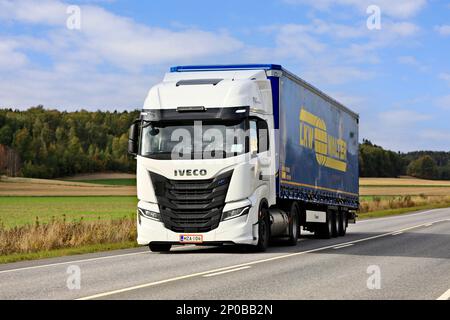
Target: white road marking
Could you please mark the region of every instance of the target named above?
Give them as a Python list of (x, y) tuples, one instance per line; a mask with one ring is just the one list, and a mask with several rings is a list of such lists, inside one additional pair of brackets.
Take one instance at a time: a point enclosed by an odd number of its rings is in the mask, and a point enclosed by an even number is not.
[(419, 215), (427, 214), (428, 213), (437, 211), (445, 209), (449, 209), (447, 208), (439, 208), (441, 209), (436, 209), (424, 211), (422, 212), (407, 214), (407, 213), (399, 215), (389, 217), (381, 218), (370, 218), (362, 220), (358, 220), (357, 223), (359, 224), (361, 223), (374, 222), (387, 220), (404, 218), (411, 217)]
[(444, 294), (440, 296), (437, 300), (449, 300), (450, 298), (450, 289), (448, 290), (444, 293)]
[[(251, 262), (206, 271), (177, 277), (154, 282), (147, 283), (122, 289), (115, 290), (76, 299), (79, 300), (88, 300), (95, 299), (135, 290), (155, 286), (161, 284), (202, 276), (207, 274), (220, 272), (222, 271), (255, 265), (262, 263), (284, 259), (296, 256), (304, 255), (310, 253), (317, 252), (333, 248), (339, 245), (341, 246), (349, 244), (353, 244), (389, 236), (395, 233), (414, 229), (423, 226), (423, 224), (418, 225), (391, 232), (356, 240), (351, 241), (339, 244), (335, 244), (310, 250), (302, 251), (270, 258), (258, 260)], [(437, 222), (447, 221), (447, 219), (435, 221), (432, 223), (439, 223)]]
[(404, 233), (402, 232), (395, 232), (397, 233), (392, 233), (392, 237), (393, 236), (399, 235)]
[(233, 272), (234, 272), (246, 269), (251, 268), (251, 266), (246, 266), (242, 267), (234, 269), (218, 272), (205, 275), (202, 276), (204, 277), (211, 277), (228, 273)]
[(69, 264), (73, 264), (87, 262), (102, 260), (120, 257), (130, 256), (144, 254), (149, 254), (148, 250), (143, 252), (138, 252), (125, 254), (115, 255), (106, 256), (95, 258), (76, 260), (69, 261), (57, 263), (41, 265), (28, 267), (4, 270), (0, 271), (0, 274), (14, 272), (28, 270), (57, 266)]
[[(57, 263), (41, 265), (28, 267), (19, 268), (0, 271), (0, 274), (5, 273), (15, 272), (19, 271), (36, 269), (40, 268), (51, 267), (68, 264), (80, 263), (84, 262), (88, 262), (107, 259), (119, 257), (123, 257), (128, 256), (144, 254), (150, 254), (150, 252), (146, 251), (142, 251), (144, 252), (138, 252), (125, 254), (115, 255), (105, 256), (96, 258), (84, 259), (77, 260)], [(185, 245), (183, 246), (174, 248), (173, 251), (184, 251), (182, 250), (177, 250), (180, 249), (197, 247), (194, 245)]]
[(424, 224), (424, 227), (429, 227), (433, 225), (433, 223), (427, 223), (429, 224)]
[(334, 247), (333, 249), (335, 249), (335, 250), (351, 246), (353, 246), (353, 244), (351, 243), (349, 244), (343, 245)]

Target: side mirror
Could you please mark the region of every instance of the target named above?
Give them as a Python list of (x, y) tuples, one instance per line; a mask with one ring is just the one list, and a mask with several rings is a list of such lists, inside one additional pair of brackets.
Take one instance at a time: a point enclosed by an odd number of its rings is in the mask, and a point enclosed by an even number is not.
[(129, 130), (128, 149), (128, 153), (131, 155), (137, 155), (138, 151), (138, 139), (139, 127), (139, 123), (136, 122), (132, 124)]

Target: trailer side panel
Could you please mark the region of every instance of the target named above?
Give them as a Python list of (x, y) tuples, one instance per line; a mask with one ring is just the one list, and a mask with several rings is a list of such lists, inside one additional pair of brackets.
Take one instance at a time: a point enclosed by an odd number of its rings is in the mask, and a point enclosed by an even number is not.
[(358, 117), (328, 97), (292, 77), (282, 76), (281, 83), (279, 119), (280, 123), (280, 143), (279, 198), (302, 200), (309, 203), (329, 205), (339, 205), (351, 208), (357, 208), (359, 187), (358, 178)]

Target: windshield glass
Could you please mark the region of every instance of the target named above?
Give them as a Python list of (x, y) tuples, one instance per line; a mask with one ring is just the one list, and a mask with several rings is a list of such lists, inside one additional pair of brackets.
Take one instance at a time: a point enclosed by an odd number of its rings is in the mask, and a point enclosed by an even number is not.
[(246, 121), (242, 120), (230, 122), (218, 121), (213, 122), (209, 121), (172, 122), (143, 122), (141, 134), (140, 155), (146, 157), (158, 159), (186, 160), (197, 159), (213, 159), (230, 157), (240, 155), (246, 152), (245, 142), (246, 126)]

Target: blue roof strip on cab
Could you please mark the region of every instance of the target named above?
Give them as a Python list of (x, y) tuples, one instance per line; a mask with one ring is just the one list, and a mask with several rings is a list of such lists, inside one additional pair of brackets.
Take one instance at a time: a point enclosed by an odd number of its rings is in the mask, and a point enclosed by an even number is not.
[(179, 72), (200, 71), (211, 71), (234, 70), (274, 70), (282, 70), (281, 65), (273, 64), (239, 64), (235, 65), (197, 65), (179, 66), (175, 66), (170, 68), (170, 72)]

